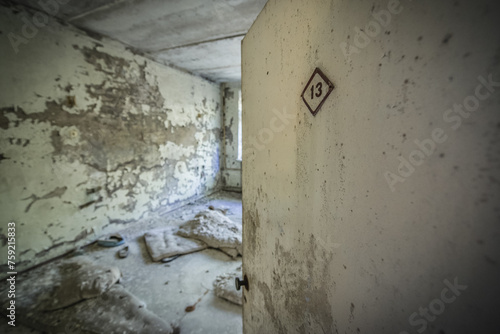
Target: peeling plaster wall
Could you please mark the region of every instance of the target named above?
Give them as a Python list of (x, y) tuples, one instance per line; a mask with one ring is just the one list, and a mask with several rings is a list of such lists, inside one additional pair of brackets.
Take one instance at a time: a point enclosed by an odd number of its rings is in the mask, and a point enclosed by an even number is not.
[[(243, 229), (244, 247), (243, 268), (249, 283), (243, 307), (245, 333), (311, 333), (430, 334), (497, 333), (500, 310), (500, 44), (500, 3), (495, 0), (460, 1), (332, 0), (290, 1), (270, 0), (244, 39), (242, 49), (243, 125)], [(315, 117), (311, 114), (300, 97), (316, 67), (320, 68), (336, 87)]]
[[(11, 220), (17, 223), (17, 269), (21, 270), (68, 251), (78, 245), (85, 244), (106, 233), (115, 231), (155, 210), (170, 210), (185, 202), (213, 192), (218, 186), (220, 177), (219, 159), (221, 144), (220, 86), (202, 79), (155, 63), (132, 53), (119, 43), (103, 39), (97, 41), (75, 29), (60, 24), (51, 19), (48, 24), (27, 35), (29, 22), (33, 22), (32, 14), (17, 8), (0, 7), (0, 72), (3, 76), (0, 80), (0, 210), (4, 220), (0, 225), (2, 254), (6, 254), (7, 221)], [(24, 35), (26, 43), (19, 44), (17, 54), (11, 46), (8, 34)], [(1, 256), (0, 263), (5, 264), (8, 256)]]
[(242, 161), (238, 160), (238, 147), (239, 125), (239, 104), (241, 87), (241, 83), (226, 83), (221, 85), (223, 97), (224, 138), (224, 152), (222, 178), (223, 187), (228, 190), (241, 191), (242, 186), (241, 177)]

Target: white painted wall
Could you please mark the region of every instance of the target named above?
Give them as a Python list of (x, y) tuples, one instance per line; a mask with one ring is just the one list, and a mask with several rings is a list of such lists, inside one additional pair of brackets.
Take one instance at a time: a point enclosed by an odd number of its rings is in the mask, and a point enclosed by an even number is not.
[[(215, 191), (220, 183), (221, 118), (219, 85), (155, 63), (128, 51), (123, 45), (107, 40), (94, 40), (77, 30), (59, 24), (51, 19), (44, 23), (43, 15), (25, 12), (20, 8), (0, 7), (0, 72), (2, 76), (0, 80), (0, 210), (4, 221), (0, 222), (1, 252), (0, 265), (7, 262), (7, 223), (11, 220), (17, 223), (17, 271), (66, 252), (76, 246), (88, 243), (106, 233), (118, 230), (155, 210), (168, 211), (186, 202)], [(72, 106), (67, 97), (73, 98), (76, 104)]]
[[(499, 3), (495, 1), (323, 0), (301, 1), (270, 0), (243, 41), (242, 63), (244, 157), (243, 182), (244, 272), (248, 275), (250, 290), (245, 292), (244, 333), (492, 333), (498, 331), (500, 260), (500, 164), (500, 92)], [(323, 70), (336, 87), (318, 114), (314, 118), (299, 97), (316, 66)], [(409, 159), (417, 166), (405, 167)]]
[(237, 191), (241, 191), (242, 186), (241, 177), (242, 161), (238, 159), (238, 139), (239, 133), (240, 105), (241, 83), (224, 83), (221, 87), (223, 97), (223, 108), (224, 112), (223, 116), (224, 122), (224, 153), (222, 179), (223, 188), (227, 190)]

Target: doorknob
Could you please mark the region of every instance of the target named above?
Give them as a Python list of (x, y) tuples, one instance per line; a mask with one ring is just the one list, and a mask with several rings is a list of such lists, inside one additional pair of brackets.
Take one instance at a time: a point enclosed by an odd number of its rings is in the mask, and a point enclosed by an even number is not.
[(243, 285), (245, 287), (247, 291), (249, 290), (248, 279), (246, 275), (245, 275), (243, 280), (242, 280), (237, 277), (235, 279), (236, 290), (238, 290), (239, 291)]

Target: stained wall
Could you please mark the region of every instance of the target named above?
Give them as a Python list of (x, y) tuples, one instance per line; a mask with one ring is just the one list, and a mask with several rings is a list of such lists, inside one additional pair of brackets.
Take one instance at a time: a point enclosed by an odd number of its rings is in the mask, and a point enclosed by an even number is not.
[[(244, 333), (492, 333), (498, 331), (500, 263), (500, 47), (500, 7), (497, 1), (322, 0), (302, 1), (270, 0), (244, 39), (242, 54), (243, 122), (243, 232), (244, 246), (243, 269), (248, 278), (249, 290), (244, 293)], [(316, 116), (312, 115), (300, 97), (316, 67), (320, 68), (335, 87)]]
[(238, 155), (239, 136), (241, 136), (240, 118), (241, 118), (241, 83), (224, 83), (221, 87), (223, 104), (224, 138), (224, 151), (222, 163), (222, 186), (227, 190), (240, 192), (242, 188), (241, 176), (242, 164), (241, 158)]

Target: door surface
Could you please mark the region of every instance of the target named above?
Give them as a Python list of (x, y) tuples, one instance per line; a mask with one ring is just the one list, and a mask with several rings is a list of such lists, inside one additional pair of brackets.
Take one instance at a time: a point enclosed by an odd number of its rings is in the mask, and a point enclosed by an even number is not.
[[(249, 290), (244, 292), (244, 333), (489, 333), (500, 309), (498, 302), (500, 270), (499, 128), (500, 85), (499, 4), (494, 1), (380, 1), (324, 0), (298, 1), (270, 0), (244, 39), (242, 45), (244, 270), (249, 282)], [(316, 67), (320, 69), (335, 87), (314, 117), (301, 96)], [(317, 85), (306, 88), (307, 99), (325, 97)]]

